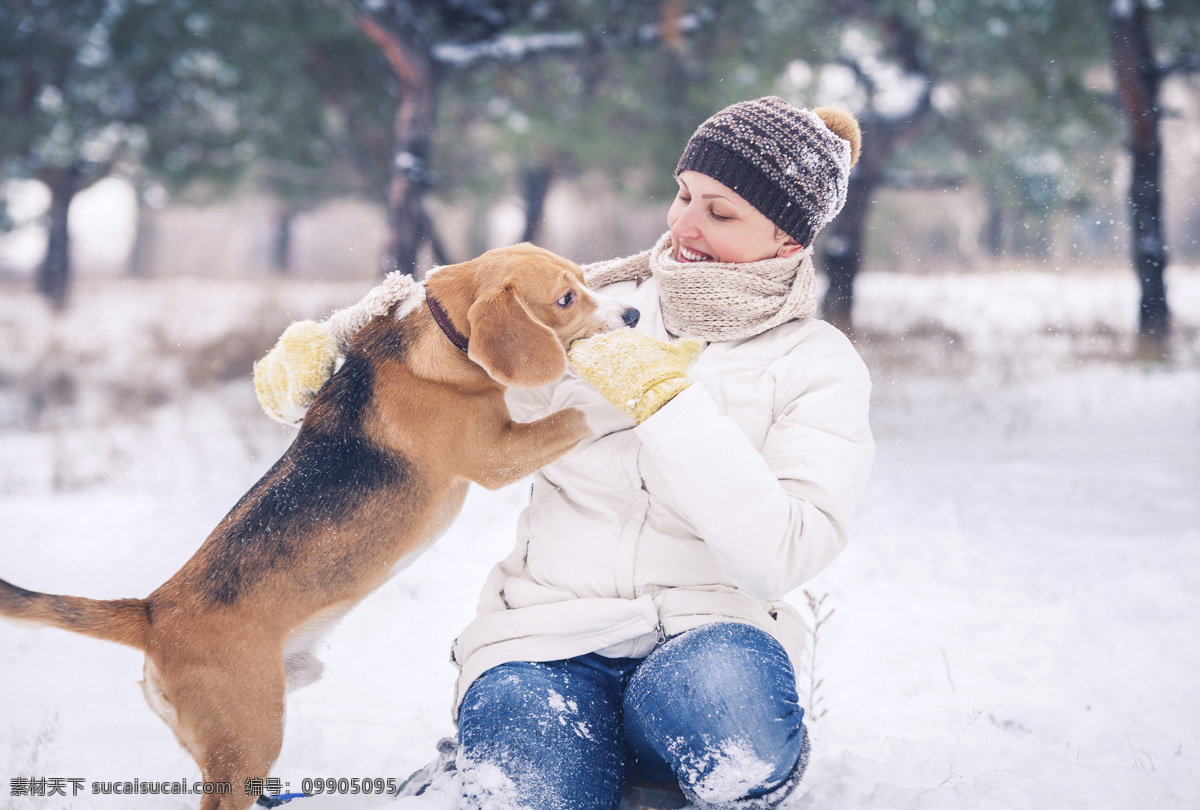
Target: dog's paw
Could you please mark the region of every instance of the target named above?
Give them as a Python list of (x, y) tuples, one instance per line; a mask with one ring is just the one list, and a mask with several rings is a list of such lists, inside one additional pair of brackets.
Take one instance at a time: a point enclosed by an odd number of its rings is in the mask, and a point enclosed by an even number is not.
[(577, 442), (593, 436), (596, 432), (590, 424), (586, 415), (581, 409), (574, 407), (568, 407), (559, 412), (567, 422), (569, 430), (574, 437), (574, 441)]

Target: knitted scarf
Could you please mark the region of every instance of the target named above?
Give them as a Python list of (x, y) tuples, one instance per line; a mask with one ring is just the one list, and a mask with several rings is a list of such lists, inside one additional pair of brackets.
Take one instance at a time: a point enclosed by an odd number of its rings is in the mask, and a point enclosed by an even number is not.
[(678, 262), (673, 258), (670, 237), (667, 232), (652, 249), (631, 257), (592, 264), (585, 268), (585, 280), (594, 288), (622, 281), (643, 280), (652, 276), (657, 282), (664, 323), (671, 334), (694, 336), (710, 342), (743, 339), (757, 335), (785, 322), (810, 316), (816, 311), (817, 291), (811, 246), (788, 258), (772, 258), (750, 263)]

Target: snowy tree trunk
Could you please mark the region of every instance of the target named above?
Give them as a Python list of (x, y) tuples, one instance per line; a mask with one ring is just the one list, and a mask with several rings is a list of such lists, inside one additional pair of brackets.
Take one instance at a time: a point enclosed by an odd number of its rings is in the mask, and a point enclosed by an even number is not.
[(535, 167), (522, 172), (522, 194), (524, 199), (526, 215), (526, 224), (521, 241), (537, 243), (544, 220), (545, 203), (553, 177), (553, 167), (548, 163), (543, 163)]
[(1132, 166), (1129, 199), (1132, 229), (1131, 238), (1132, 260), (1141, 285), (1139, 317), (1139, 334), (1142, 339), (1161, 344), (1169, 336), (1171, 324), (1164, 279), (1167, 257), (1162, 227), (1161, 148), (1158, 99), (1162, 70), (1155, 59), (1151, 43), (1146, 9), (1142, 0), (1112, 0), (1109, 6), (1110, 35), (1113, 67), (1123, 109), (1129, 125), (1129, 145)]
[(369, 17), (360, 16), (355, 19), (360, 29), (379, 47), (400, 84), (400, 103), (394, 120), (393, 163), (388, 195), (388, 240), (381, 271), (385, 274), (397, 269), (415, 275), (420, 245), (426, 235), (424, 226), (427, 221), (423, 206), (424, 191), (431, 185), (432, 176), (428, 168), (434, 127), (435, 85), (432, 62), (429, 53), (410, 38), (400, 32), (388, 30)]
[(851, 177), (845, 207), (829, 226), (822, 244), (821, 266), (827, 277), (828, 285), (822, 304), (822, 318), (849, 335), (853, 330), (853, 317), (854, 284), (860, 268), (870, 196), (879, 178), (865, 178), (860, 166)]
[(917, 125), (918, 117), (900, 120), (883, 120), (869, 111), (859, 116), (864, 135), (864, 143), (860, 158), (850, 177), (846, 203), (842, 211), (827, 228), (822, 244), (820, 267), (827, 275), (828, 285), (822, 304), (822, 318), (849, 335), (853, 332), (853, 317), (854, 285), (864, 253), (866, 222), (875, 193), (884, 184), (886, 168), (903, 137)]
[(271, 256), (271, 268), (274, 273), (280, 275), (288, 275), (291, 270), (292, 239), (293, 225), (298, 210), (291, 206), (283, 206), (276, 213), (273, 226)]
[(849, 335), (853, 332), (854, 285), (863, 256), (866, 219), (876, 191), (886, 181), (886, 168), (902, 142), (914, 135), (921, 121), (931, 109), (933, 74), (923, 63), (921, 57), (921, 33), (896, 15), (884, 15), (872, 4), (843, 8), (846, 13), (880, 25), (886, 34), (888, 57), (910, 77), (919, 80), (922, 88), (910, 109), (900, 114), (884, 116), (875, 105), (875, 79), (861, 64), (850, 62), (859, 85), (867, 91), (868, 105), (858, 116), (863, 135), (863, 143), (859, 161), (851, 173), (845, 207), (829, 226), (823, 244), (820, 266), (826, 273), (829, 283), (821, 308), (823, 318)]
[(134, 239), (128, 262), (127, 271), (130, 278), (149, 278), (153, 272), (152, 266), (156, 243), (155, 239), (156, 233), (155, 215), (153, 209), (142, 200), (142, 196), (139, 192), (138, 199)]
[(999, 193), (993, 190), (986, 194), (986, 200), (987, 210), (982, 235), (983, 246), (988, 256), (995, 260), (999, 258), (1005, 253), (1004, 242), (1004, 210), (999, 198)]
[(70, 242), (68, 223), (71, 202), (81, 186), (82, 172), (78, 164), (73, 163), (68, 166), (46, 169), (38, 176), (51, 190), (51, 202), (49, 212), (49, 234), (46, 252), (37, 276), (37, 288), (40, 294), (45, 297), (54, 309), (60, 310), (65, 307), (71, 279)]

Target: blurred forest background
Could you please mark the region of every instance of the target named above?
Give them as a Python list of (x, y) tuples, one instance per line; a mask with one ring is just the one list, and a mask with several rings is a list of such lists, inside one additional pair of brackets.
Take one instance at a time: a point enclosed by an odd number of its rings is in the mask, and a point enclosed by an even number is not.
[[(806, 588), (837, 612), (797, 665), (808, 682), (814, 757), (795, 808), (1056, 808), (1175, 810), (1200, 807), (1200, 304), (1200, 0), (0, 0), (0, 576), (29, 589), (113, 599), (148, 593), (177, 568), (297, 434), (265, 417), (255, 401), (250, 370), (291, 320), (321, 317), (360, 298), (386, 270), (415, 272), (527, 238), (583, 263), (642, 251), (664, 231), (676, 159), (697, 124), (728, 103), (773, 93), (801, 106), (837, 105), (859, 116), (865, 139), (846, 208), (815, 245), (824, 316), (849, 332), (871, 373), (876, 462), (846, 554)], [(454, 671), (446, 645), (470, 619), (492, 561), (508, 555), (527, 486), (473, 493), (448, 536), (346, 618), (331, 640), (324, 680), (292, 695), (277, 776), (399, 776), (423, 766), (447, 732)], [(142, 666), (134, 649), (0, 622), (0, 784), (22, 777), (180, 778), (194, 766), (132, 686)], [(57, 801), (13, 796), (0, 807), (187, 808), (157, 796)]]
[(825, 318), (852, 329), (854, 282), (860, 268), (923, 273), (1034, 265), (1050, 269), (1124, 266), (1140, 280), (1140, 336), (1156, 346), (1171, 334), (1170, 302), (1163, 280), (1167, 262), (1200, 260), (1200, 2), (1196, 0), (684, 0), (423, 0), (8, 0), (0, 12), (0, 284), (35, 286), (55, 308), (68, 305), (75, 276), (371, 278), (395, 268), (415, 273), (524, 238), (583, 262), (638, 252), (664, 229), (675, 160), (695, 125), (727, 103), (771, 93), (803, 106), (839, 105), (859, 116), (866, 140), (846, 210), (820, 238), (817, 262), (826, 279)]

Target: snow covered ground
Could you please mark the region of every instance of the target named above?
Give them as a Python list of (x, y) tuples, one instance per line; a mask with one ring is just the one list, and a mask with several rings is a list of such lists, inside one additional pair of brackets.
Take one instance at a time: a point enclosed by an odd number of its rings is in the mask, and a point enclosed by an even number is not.
[[(920, 277), (866, 274), (858, 282), (860, 345), (874, 374), (878, 460), (848, 552), (806, 589), (824, 600), (816, 661), (821, 717), (811, 724), (815, 750), (805, 789), (788, 807), (827, 808), (1189, 808), (1200, 803), (1200, 269), (1172, 268), (1169, 281), (1179, 334), (1169, 363), (1130, 360), (1137, 288), (1129, 273), (1082, 275), (1022, 272)], [(290, 318), (319, 315), (362, 294), (363, 285), (178, 280), (147, 283), (109, 281), (80, 286), (70, 315), (56, 320), (24, 292), (0, 295), (0, 576), (28, 588), (103, 598), (145, 595), (177, 569), (231, 505), (284, 449), (292, 433), (257, 414), (248, 367)], [(526, 486), (491, 493), (475, 488), (458, 522), (441, 542), (352, 613), (328, 640), (324, 680), (289, 697), (286, 742), (273, 774), (298, 791), (302, 778), (403, 778), (432, 758), (437, 738), (451, 734), (449, 642), (469, 619), (486, 570), (507, 550)], [(92, 783), (196, 780), (197, 769), (140, 696), (140, 654), (114, 645), (0, 621), (0, 808), (194, 808), (197, 797), (91, 795)], [(437, 795), (393, 802), (374, 797), (297, 800), (296, 810), (377, 807), (449, 810), (453, 804)], [(11, 796), (25, 778), (59, 779), (67, 797)]]

